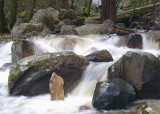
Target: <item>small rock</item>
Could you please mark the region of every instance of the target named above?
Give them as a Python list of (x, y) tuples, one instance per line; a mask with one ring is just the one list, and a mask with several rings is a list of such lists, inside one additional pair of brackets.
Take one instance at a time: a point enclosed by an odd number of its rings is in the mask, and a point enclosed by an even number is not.
[(79, 110), (91, 110), (91, 107), (90, 107), (86, 105), (82, 105), (84, 106), (80, 106)]
[(98, 62), (106, 62), (113, 61), (113, 59), (110, 53), (108, 52), (110, 51), (104, 50), (99, 50), (101, 51), (96, 51), (86, 56), (86, 59), (87, 57), (89, 61)]
[(64, 100), (64, 83), (63, 79), (54, 72), (51, 77), (49, 82), (49, 86), (51, 98), (52, 102), (54, 100)]

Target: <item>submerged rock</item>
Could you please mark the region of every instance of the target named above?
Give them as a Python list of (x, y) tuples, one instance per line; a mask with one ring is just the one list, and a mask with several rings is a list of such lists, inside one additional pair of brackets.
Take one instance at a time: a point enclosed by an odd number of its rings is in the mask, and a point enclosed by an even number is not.
[(17, 40), (19, 41), (15, 41), (12, 45), (11, 49), (12, 53), (12, 63), (16, 63), (17, 62), (21, 59), (28, 56), (34, 55), (34, 48), (35, 44), (33, 42), (26, 40)]
[(86, 56), (86, 59), (87, 57), (89, 61), (98, 62), (108, 62), (113, 61), (113, 59), (110, 53), (108, 52), (110, 51), (104, 50), (99, 50), (101, 51), (96, 51)]
[(129, 40), (127, 44), (128, 47), (131, 48), (137, 48), (142, 49), (142, 36), (139, 34), (135, 34), (133, 33), (128, 35)]
[(51, 98), (52, 102), (54, 100), (64, 100), (64, 82), (63, 78), (62, 78), (59, 76), (54, 72), (54, 74), (53, 72), (49, 82), (49, 86)]
[(108, 73), (108, 79), (112, 79), (113, 78), (118, 77), (128, 82), (134, 87), (136, 92), (138, 96), (138, 98), (143, 99), (149, 98), (150, 99), (156, 98), (160, 98), (160, 60), (152, 54), (144, 52), (127, 52), (126, 54), (122, 56), (119, 60), (110, 67), (109, 66)]
[(8, 80), (8, 86), (10, 95), (23, 95), (30, 96), (42, 94), (49, 93), (49, 81), (52, 73), (55, 72), (64, 79), (64, 89), (66, 93), (72, 85), (81, 78), (81, 75), (83, 71), (89, 63), (87, 59), (87, 58), (74, 54), (76, 53), (70, 52), (59, 52), (57, 53), (50, 53), (39, 55), (35, 55), (23, 58), (14, 65), (11, 67)]
[(79, 110), (81, 111), (86, 110), (91, 110), (91, 107), (90, 107), (86, 105), (82, 105), (84, 106), (80, 106)]
[(117, 78), (110, 80), (107, 82), (101, 82), (97, 83), (95, 91), (93, 97), (92, 101), (93, 107), (98, 109), (101, 110), (106, 110), (119, 109), (123, 109), (127, 107), (130, 103), (135, 101), (137, 100), (136, 95), (134, 91), (134, 88), (129, 84), (121, 79)]

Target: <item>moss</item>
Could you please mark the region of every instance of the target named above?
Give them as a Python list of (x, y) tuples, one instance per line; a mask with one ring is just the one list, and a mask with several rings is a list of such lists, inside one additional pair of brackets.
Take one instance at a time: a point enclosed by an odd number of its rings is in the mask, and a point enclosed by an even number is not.
[(143, 106), (138, 110), (140, 110), (142, 114), (148, 114), (150, 113), (146, 111), (146, 108), (148, 108), (148, 105), (147, 104)]
[(18, 17), (22, 18), (26, 17), (26, 11), (22, 11), (24, 12), (19, 13)]

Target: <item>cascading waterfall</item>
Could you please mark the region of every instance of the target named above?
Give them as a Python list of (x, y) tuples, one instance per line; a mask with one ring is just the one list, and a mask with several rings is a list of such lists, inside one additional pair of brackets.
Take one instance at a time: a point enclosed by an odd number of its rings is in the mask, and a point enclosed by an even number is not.
[[(113, 57), (114, 61), (112, 62), (91, 62), (84, 72), (81, 80), (70, 94), (66, 96), (64, 101), (50, 101), (50, 94), (41, 95), (34, 97), (29, 97), (22, 96), (14, 97), (8, 95), (7, 79), (8, 80), (9, 69), (4, 71), (0, 71), (0, 113), (5, 114), (32, 114), (30, 113), (39, 114), (51, 114), (49, 113), (58, 114), (72, 114), (97, 113), (94, 109), (87, 111), (79, 111), (79, 107), (83, 105), (87, 105), (92, 107), (91, 102), (94, 90), (97, 82), (107, 80), (107, 70), (109, 66), (110, 66), (124, 54), (128, 51), (143, 51), (153, 53), (157, 57), (160, 53), (157, 49), (157, 47), (149, 47), (155, 43), (146, 39), (146, 35), (142, 33), (143, 39), (143, 50), (137, 49), (130, 49), (126, 47), (126, 42), (125, 38), (114, 35), (110, 36), (104, 35), (98, 35), (78, 36), (72, 35), (58, 36), (52, 35), (54, 36), (49, 36), (45, 38), (35, 37), (32, 41), (36, 44), (35, 49), (35, 54), (50, 52), (67, 51), (72, 51), (79, 55), (86, 55), (98, 50), (106, 49), (110, 52)], [(11, 46), (13, 42), (4, 43), (6, 42), (0, 44), (0, 68), (3, 64), (11, 62)]]

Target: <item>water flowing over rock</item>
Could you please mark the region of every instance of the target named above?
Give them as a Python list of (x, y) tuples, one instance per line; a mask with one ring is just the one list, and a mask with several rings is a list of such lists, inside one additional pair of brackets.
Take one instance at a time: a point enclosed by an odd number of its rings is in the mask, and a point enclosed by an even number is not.
[(113, 59), (110, 53), (108, 52), (110, 51), (104, 50), (99, 50), (101, 51), (96, 51), (86, 56), (87, 57), (89, 61), (98, 62), (108, 62), (113, 61)]
[(149, 98), (149, 99), (156, 98), (160, 98), (160, 60), (152, 54), (144, 52), (127, 52), (126, 54), (122, 56), (119, 60), (108, 69), (108, 78), (111, 79), (117, 77), (127, 81), (128, 82), (134, 87), (136, 92), (138, 96), (138, 98), (142, 99)]
[(52, 102), (54, 100), (64, 100), (64, 83), (63, 78), (62, 78), (59, 76), (54, 72), (54, 74), (53, 72), (49, 82), (49, 86), (51, 98)]
[(46, 35), (51, 33), (50, 29), (45, 25), (40, 23), (38, 24), (24, 23), (23, 23), (18, 26), (13, 28), (12, 32), (11, 32), (14, 37), (19, 37), (22, 38), (20, 37), (24, 38), (33, 36), (42, 35)]
[(21, 59), (28, 56), (34, 55), (34, 48), (35, 44), (33, 42), (26, 40), (17, 40), (19, 41), (15, 41), (12, 45), (11, 52), (12, 50), (12, 63), (16, 63), (17, 62)]
[(125, 81), (121, 80), (123, 79), (116, 78), (111, 80), (110, 80), (107, 82), (101, 82), (97, 83), (95, 91), (93, 97), (92, 101), (93, 107), (101, 110), (105, 110), (120, 109), (125, 108), (132, 102), (133, 102), (137, 100), (135, 92), (134, 93), (134, 88), (129, 84)]
[(128, 47), (131, 48), (137, 48), (142, 49), (142, 36), (140, 34), (136, 34), (132, 33), (134, 34), (129, 34), (128, 36), (129, 40), (127, 44)]
[(82, 105), (84, 106), (80, 106), (79, 110), (82, 110), (80, 111), (85, 110), (91, 110), (91, 107), (90, 107), (86, 105)]
[(9, 91), (10, 95), (23, 95), (30, 96), (42, 94), (47, 93), (49, 93), (49, 80), (51, 76), (52, 73), (55, 72), (64, 79), (64, 88), (65, 92), (77, 81), (81, 78), (81, 75), (83, 71), (89, 63), (87, 59), (87, 58), (74, 54), (76, 53), (70, 52), (59, 52), (55, 53), (48, 53), (40, 55), (35, 55), (24, 58), (17, 62), (17, 64), (13, 65), (10, 70), (9, 78), (8, 79), (8, 83)]

